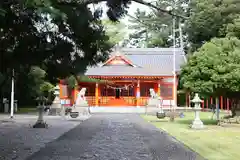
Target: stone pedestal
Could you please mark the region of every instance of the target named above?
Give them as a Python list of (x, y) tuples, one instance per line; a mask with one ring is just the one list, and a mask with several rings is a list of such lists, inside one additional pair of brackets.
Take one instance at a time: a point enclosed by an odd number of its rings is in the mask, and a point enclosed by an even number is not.
[(43, 118), (44, 110), (44, 106), (39, 106), (38, 109), (38, 118), (37, 122), (33, 125), (33, 128), (46, 128), (49, 126), (45, 123), (47, 122), (44, 122)]
[(6, 103), (4, 105), (4, 113), (8, 113), (9, 111), (9, 105), (10, 104)]
[[(84, 101), (79, 102), (79, 104), (75, 104), (77, 105), (73, 106), (72, 111), (71, 111), (70, 116), (73, 118), (76, 118), (75, 114), (76, 115), (77, 114), (79, 115), (77, 116), (82, 115), (90, 115), (89, 107), (88, 102), (83, 100)], [(73, 116), (71, 116), (72, 115), (74, 115), (75, 116)]]
[(158, 107), (159, 103), (160, 103), (159, 99), (149, 98), (148, 100), (147, 107)]
[(61, 117), (65, 118), (63, 117), (65, 117), (66, 110), (65, 112), (65, 108), (62, 104), (60, 113)]
[(3, 98), (4, 112), (4, 113), (8, 113), (9, 111), (9, 100), (7, 98)]
[(192, 123), (191, 128), (196, 129), (202, 129), (204, 128), (204, 124), (203, 123), (200, 119), (199, 113), (201, 110), (200, 103), (201, 105), (202, 101), (199, 97), (197, 93), (196, 92), (194, 99), (190, 102), (194, 103), (194, 107), (193, 110), (195, 113), (195, 118), (193, 122)]
[(204, 127), (203, 122), (200, 120), (199, 113), (201, 111), (201, 107), (200, 109), (193, 109), (195, 112), (195, 118), (193, 122), (192, 123), (191, 128), (196, 129), (203, 129)]

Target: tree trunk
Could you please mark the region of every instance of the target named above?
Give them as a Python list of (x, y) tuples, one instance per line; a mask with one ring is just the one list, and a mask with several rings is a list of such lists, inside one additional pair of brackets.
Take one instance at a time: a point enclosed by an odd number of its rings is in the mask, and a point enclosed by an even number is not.
[(219, 119), (219, 111), (220, 113), (219, 106), (219, 97), (216, 97), (216, 116), (218, 121)]
[(231, 104), (232, 102), (231, 107), (232, 117), (236, 116), (236, 110), (239, 109), (240, 109), (240, 100), (238, 98), (234, 98), (233, 100), (232, 98)]

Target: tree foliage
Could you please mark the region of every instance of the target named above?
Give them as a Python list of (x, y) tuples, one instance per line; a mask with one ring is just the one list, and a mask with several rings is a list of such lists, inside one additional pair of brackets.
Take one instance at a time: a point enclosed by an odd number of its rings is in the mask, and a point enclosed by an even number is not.
[[(28, 97), (34, 97), (39, 94), (41, 88), (47, 88), (36, 86), (37, 82), (34, 79), (28, 76), (28, 74), (32, 75), (32, 66), (39, 66), (44, 74), (44, 80), (56, 83), (62, 78), (72, 75), (83, 73), (88, 65), (93, 65), (101, 61), (105, 61), (108, 55), (111, 45), (108, 41), (108, 37), (105, 33), (103, 26), (100, 19), (101, 13), (98, 9), (92, 13), (89, 8), (76, 1), (67, 2), (54, 0), (44, 1), (30, 0), (26, 1), (12, 0), (4, 0), (0, 2), (0, 8), (5, 12), (0, 17), (0, 71), (1, 75), (0, 84), (0, 100), (3, 97), (9, 97), (10, 87), (12, 75), (12, 68), (16, 72), (14, 77), (17, 83), (16, 96), (20, 101), (29, 101), (29, 99), (23, 96), (23, 92), (29, 92)], [(38, 74), (34, 75), (35, 76), (42, 80), (39, 76), (43, 74), (37, 70)]]
[[(44, 77), (38, 77), (55, 84), (61, 79), (72, 75), (76, 75), (84, 72), (87, 66), (106, 60), (109, 51), (112, 46), (107, 35), (106, 36), (104, 27), (100, 18), (103, 12), (101, 8), (93, 11), (89, 9), (88, 5), (98, 3), (105, 1), (108, 8), (107, 14), (111, 21), (118, 21), (119, 18), (125, 15), (131, 0), (125, 0), (121, 1), (113, 0), (85, 0), (81, 1), (75, 0), (2, 0), (0, 3), (0, 75), (0, 99), (4, 96), (9, 95), (9, 91), (13, 68), (15, 72), (14, 78), (17, 82), (17, 97), (24, 94), (22, 92), (28, 92), (33, 94), (33, 97), (38, 94), (36, 90), (32, 93), (32, 89), (39, 89), (34, 85), (39, 83), (31, 78), (32, 70), (32, 66), (39, 66), (37, 77), (42, 75), (43, 71), (45, 72)], [(146, 5), (153, 6), (150, 4), (140, 0), (133, 0)], [(51, 88), (49, 84), (44, 84), (40, 89)], [(170, 12), (162, 10), (164, 12)]]
[(56, 14), (46, 14), (46, 10), (38, 10), (31, 6), (26, 8), (21, 6), (18, 0), (2, 1), (2, 7), (6, 13), (2, 19), (1, 17), (0, 29), (1, 38), (0, 43), (1, 65), (1, 73), (7, 73), (7, 70), (15, 68), (16, 72), (20, 65), (28, 67), (34, 65), (40, 65), (47, 73), (47, 77), (51, 80), (58, 80), (55, 78), (65, 77), (71, 74), (76, 74), (84, 71), (87, 65), (93, 65), (107, 58), (107, 53), (111, 46), (108, 44), (108, 38), (105, 34), (103, 27), (99, 18), (101, 13), (98, 10), (93, 13), (86, 7), (76, 2), (62, 4), (52, 1), (51, 6), (61, 12), (63, 16), (56, 16)]
[(237, 93), (240, 93), (240, 40), (234, 36), (229, 38), (215, 38), (205, 44), (189, 58), (187, 63), (182, 69), (180, 84), (181, 83), (183, 84), (184, 88), (194, 92), (198, 92), (204, 94), (224, 95), (229, 97), (233, 96)]
[(144, 11), (140, 11), (139, 8), (135, 13), (135, 15), (130, 17), (130, 29), (134, 30), (132, 34), (130, 34), (130, 44), (134, 46), (141, 47), (145, 46), (146, 47), (168, 47), (171, 45), (169, 39), (170, 34), (171, 36), (171, 26), (170, 28), (168, 27), (169, 23), (169, 21), (164, 21), (163, 19), (167, 20), (166, 19), (163, 15), (162, 20), (158, 20), (161, 19), (157, 17), (154, 13), (148, 14)]
[[(130, 21), (131, 23), (130, 28), (134, 30), (134, 31), (135, 32), (130, 35), (130, 41), (132, 45), (136, 45), (139, 47), (143, 46), (148, 47), (168, 47), (172, 46), (173, 42), (173, 40), (171, 36), (172, 34), (173, 26), (172, 22), (173, 16), (170, 15), (166, 13), (163, 13), (158, 10), (152, 9), (150, 13), (147, 13), (144, 11), (137, 10), (134, 16), (130, 16)], [(188, 1), (184, 0), (179, 0), (181, 1), (176, 1), (175, 7), (173, 11), (172, 12), (183, 15), (187, 15), (187, 8), (184, 6), (188, 4)], [(172, 0), (168, 1), (164, 0), (160, 0), (156, 1), (156, 6), (164, 8), (173, 8), (174, 6), (174, 1)], [(177, 24), (179, 20), (182, 23), (186, 20), (182, 19), (177, 19)], [(178, 30), (178, 24), (174, 27)], [(180, 37), (179, 36), (178, 32), (176, 36), (176, 37)]]
[(102, 20), (103, 25), (106, 32), (106, 34), (109, 38), (109, 41), (112, 45), (113, 46), (117, 44), (119, 44), (123, 41), (127, 34), (126, 27), (127, 27), (124, 23), (120, 22), (113, 22), (107, 19), (103, 19), (105, 20)]
[[(52, 93), (54, 85), (49, 82), (46, 78), (46, 72), (42, 69), (37, 66), (33, 66), (29, 69), (23, 68), (21, 68), (19, 73), (15, 77), (15, 99), (17, 99), (20, 106), (24, 105), (25, 106), (30, 106), (34, 104), (35, 104), (35, 99), (40, 96), (43, 95), (47, 98)], [(5, 94), (3, 95), (10, 100), (11, 83), (8, 83), (12, 81), (8, 80), (6, 84), (3, 86), (7, 86), (4, 90)]]
[(187, 24), (186, 31), (188, 35), (189, 41), (191, 42), (191, 46), (193, 51), (200, 47), (206, 42), (211, 40), (212, 38), (217, 37), (219, 38), (224, 37), (229, 33), (229, 29), (231, 28), (233, 29), (235, 24), (238, 20), (240, 15), (240, 1), (238, 0), (210, 0), (212, 1), (206, 0), (194, 0), (196, 1), (192, 1), (190, 8), (191, 8), (191, 12), (190, 17)]

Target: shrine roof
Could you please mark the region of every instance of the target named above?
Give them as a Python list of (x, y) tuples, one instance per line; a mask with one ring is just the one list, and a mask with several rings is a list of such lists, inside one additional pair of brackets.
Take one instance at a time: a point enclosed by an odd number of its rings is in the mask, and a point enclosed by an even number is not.
[[(88, 68), (85, 74), (85, 75), (90, 76), (169, 76), (173, 75), (172, 70), (173, 72), (173, 57), (174, 53), (173, 48), (123, 48), (118, 52), (121, 52), (117, 55), (114, 51), (111, 55), (110, 58), (107, 62), (115, 57), (120, 56), (127, 60), (127, 62), (131, 62), (131, 64), (129, 65), (124, 65), (108, 64), (106, 65), (105, 63), (97, 66), (89, 67)], [(180, 68), (186, 61), (186, 59), (185, 54), (183, 50), (179, 48), (175, 48), (175, 57), (176, 59), (175, 64), (176, 68), (176, 72), (180, 72)]]

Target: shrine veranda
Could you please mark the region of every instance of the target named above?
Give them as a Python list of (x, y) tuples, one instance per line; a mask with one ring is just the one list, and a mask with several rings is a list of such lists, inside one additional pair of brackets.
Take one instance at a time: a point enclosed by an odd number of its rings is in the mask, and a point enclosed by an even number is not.
[[(180, 70), (180, 66), (186, 62), (185, 52), (179, 48), (174, 49), (176, 58), (175, 65), (176, 66), (175, 70), (177, 75), (175, 87), (173, 81), (173, 60), (174, 52), (173, 48), (121, 48), (120, 50), (113, 51), (109, 59), (105, 62), (96, 66), (89, 67), (84, 74), (90, 78), (105, 80), (105, 83), (94, 83), (80, 82), (77, 88), (70, 93), (68, 93), (67, 86), (64, 81), (60, 81), (60, 97), (63, 103), (67, 105), (71, 105), (75, 102), (77, 94), (81, 88), (86, 87), (86, 99), (88, 102), (89, 106), (145, 106), (150, 95), (149, 90), (152, 87), (156, 93), (162, 97), (163, 101), (163, 106), (170, 106), (175, 104), (173, 91), (174, 87), (177, 88), (178, 74)], [(71, 100), (70, 97), (74, 97)]]

